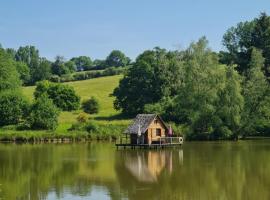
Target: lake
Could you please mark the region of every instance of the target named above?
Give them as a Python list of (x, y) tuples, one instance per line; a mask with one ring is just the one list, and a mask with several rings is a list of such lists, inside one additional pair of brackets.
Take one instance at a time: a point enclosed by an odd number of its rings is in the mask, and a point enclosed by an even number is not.
[(116, 150), (113, 143), (86, 143), (64, 144), (0, 144), (0, 200), (49, 199), (77, 200), (90, 199), (141, 199), (171, 199), (202, 200), (219, 199), (223, 200), (244, 199), (270, 199), (270, 140), (256, 140), (252, 141), (224, 142), (185, 142), (182, 147), (172, 149), (156, 150)]

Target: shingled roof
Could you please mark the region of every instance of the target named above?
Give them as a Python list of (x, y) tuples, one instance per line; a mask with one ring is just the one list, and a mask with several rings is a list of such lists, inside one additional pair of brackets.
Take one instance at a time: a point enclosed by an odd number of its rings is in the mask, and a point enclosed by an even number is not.
[(154, 119), (158, 117), (161, 121), (165, 127), (167, 129), (168, 129), (165, 124), (159, 116), (155, 114), (138, 114), (131, 125), (126, 129), (124, 133), (131, 134), (136, 134), (138, 133), (139, 123), (140, 125), (142, 134), (143, 133), (145, 133), (148, 127)]

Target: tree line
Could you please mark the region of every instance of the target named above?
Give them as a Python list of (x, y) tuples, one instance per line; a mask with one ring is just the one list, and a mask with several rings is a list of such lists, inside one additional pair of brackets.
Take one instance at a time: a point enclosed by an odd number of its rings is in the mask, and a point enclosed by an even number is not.
[(167, 51), (166, 49), (156, 48), (152, 50), (148, 50), (139, 55), (133, 65), (128, 71), (120, 82), (120, 85), (114, 90), (113, 94), (116, 98), (114, 102), (115, 108), (120, 110), (125, 114), (131, 116), (144, 112), (149, 113), (157, 113), (162, 115), (164, 119), (180, 124), (183, 132), (191, 139), (219, 139), (236, 138), (240, 135), (244, 136), (249, 135), (269, 135), (270, 127), (270, 93), (269, 89), (270, 63), (270, 17), (265, 13), (261, 13), (261, 15), (253, 20), (248, 22), (241, 22), (234, 27), (230, 28), (224, 35), (222, 42), (227, 51), (215, 52), (209, 48), (207, 39), (203, 37), (196, 42), (191, 43), (187, 49), (176, 51)]
[[(56, 56), (54, 61), (50, 61), (44, 57), (40, 57), (39, 50), (34, 46), (27, 46), (19, 47), (17, 50), (10, 48), (3, 49), (0, 44), (1, 49), (6, 52), (6, 59), (11, 58), (15, 62), (17, 71), (19, 72), (19, 76), (21, 80), (24, 85), (34, 85), (36, 82), (44, 80), (49, 80), (57, 82), (65, 82), (71, 80), (79, 80), (82, 76), (81, 74), (70, 77), (71, 74), (78, 71), (82, 71), (99, 70), (116, 68), (125, 67), (131, 64), (131, 60), (124, 53), (119, 50), (114, 50), (103, 60), (96, 59), (93, 62), (89, 56), (82, 56), (74, 57), (67, 61), (63, 56)], [(108, 74), (109, 70), (108, 70), (103, 74), (100, 72), (97, 73), (91, 72), (87, 74), (92, 77), (98, 76), (97, 77)], [(113, 73), (117, 73), (117, 69), (114, 69)], [(84, 76), (88, 76), (85, 73)], [(84, 77), (85, 79), (88, 77)]]

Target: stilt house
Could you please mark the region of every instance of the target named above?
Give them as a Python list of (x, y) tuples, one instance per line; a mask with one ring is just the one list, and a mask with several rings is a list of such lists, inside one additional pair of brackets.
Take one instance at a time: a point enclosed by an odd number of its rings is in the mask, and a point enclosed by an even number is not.
[(153, 114), (138, 114), (131, 125), (126, 129), (125, 134), (129, 135), (131, 144), (154, 144), (159, 142), (161, 137), (165, 137), (168, 136), (169, 130), (165, 123), (164, 122), (159, 115)]

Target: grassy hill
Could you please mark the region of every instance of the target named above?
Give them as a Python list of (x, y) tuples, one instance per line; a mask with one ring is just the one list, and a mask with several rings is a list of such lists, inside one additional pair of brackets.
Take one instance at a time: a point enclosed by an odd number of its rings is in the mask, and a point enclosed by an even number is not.
[[(100, 124), (108, 124), (108, 123), (112, 124), (127, 125), (130, 121), (127, 119), (121, 119), (119, 116), (120, 113), (113, 108), (113, 102), (114, 98), (110, 95), (113, 91), (118, 85), (119, 81), (122, 77), (122, 75), (117, 75), (115, 76), (110, 76), (80, 81), (64, 83), (73, 87), (78, 95), (80, 96), (82, 101), (91, 97), (91, 96), (95, 96), (99, 100), (101, 108), (99, 113), (94, 115), (89, 115), (89, 118), (95, 121)], [(69, 112), (61, 112), (59, 119), (59, 126), (57, 131), (63, 131), (69, 128), (72, 124), (72, 123), (76, 122), (76, 118), (81, 111), (80, 109), (79, 111)], [(23, 93), (30, 99), (28, 100), (33, 100), (33, 93), (36, 87), (33, 86), (29, 87), (23, 87)]]

